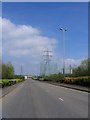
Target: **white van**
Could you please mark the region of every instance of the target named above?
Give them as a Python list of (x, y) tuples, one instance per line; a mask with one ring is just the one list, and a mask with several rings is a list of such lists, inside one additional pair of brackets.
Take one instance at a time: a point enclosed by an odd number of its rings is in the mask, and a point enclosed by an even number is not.
[(27, 76), (24, 76), (24, 79), (27, 80)]

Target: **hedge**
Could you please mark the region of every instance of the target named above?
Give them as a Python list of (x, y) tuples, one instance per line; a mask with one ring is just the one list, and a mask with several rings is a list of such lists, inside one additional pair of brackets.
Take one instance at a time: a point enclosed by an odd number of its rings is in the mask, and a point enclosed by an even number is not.
[(84, 76), (80, 77), (76, 77), (72, 78), (66, 77), (64, 80), (65, 83), (75, 84), (79, 85), (90, 86), (90, 76)]
[(90, 76), (86, 76), (76, 77), (66, 77), (64, 78), (63, 76), (55, 75), (49, 75), (51, 76), (47, 76), (43, 77), (43, 79), (40, 78), (39, 80), (47, 81), (56, 82), (69, 84), (73, 84), (86, 86), (90, 86)]
[(1, 80), (0, 81), (0, 87), (3, 87), (1, 88), (8, 86), (10, 86), (23, 81), (23, 79), (3, 79)]

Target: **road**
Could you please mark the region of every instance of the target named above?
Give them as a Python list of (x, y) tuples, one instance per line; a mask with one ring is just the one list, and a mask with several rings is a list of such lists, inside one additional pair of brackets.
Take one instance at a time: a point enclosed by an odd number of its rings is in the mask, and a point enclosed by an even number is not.
[(58, 86), (53, 85), (30, 79), (27, 80), (18, 86), (8, 94), (3, 97), (2, 100), (2, 114), (3, 118), (87, 118), (88, 116), (88, 93), (75, 90)]

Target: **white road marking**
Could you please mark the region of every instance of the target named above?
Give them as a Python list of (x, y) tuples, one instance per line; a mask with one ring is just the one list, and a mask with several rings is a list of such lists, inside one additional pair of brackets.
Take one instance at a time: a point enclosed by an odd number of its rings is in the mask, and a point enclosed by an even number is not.
[(64, 101), (62, 98), (59, 98), (59, 100)]

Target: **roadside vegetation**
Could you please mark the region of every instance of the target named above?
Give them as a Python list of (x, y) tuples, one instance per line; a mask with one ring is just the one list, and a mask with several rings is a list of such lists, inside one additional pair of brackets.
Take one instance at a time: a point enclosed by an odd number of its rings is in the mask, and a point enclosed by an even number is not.
[(4, 87), (13, 85), (20, 82), (24, 81), (24, 76), (20, 75), (15, 75), (14, 68), (14, 67), (9, 61), (8, 63), (4, 63), (0, 64), (0, 65), (2, 68), (2, 77), (0, 77), (0, 87), (4, 88), (2, 87)]
[(83, 61), (81, 62), (83, 63), (79, 64), (81, 65), (75, 68), (72, 68), (73, 73), (71, 74), (65, 74), (65, 78), (64, 78), (62, 73), (54, 74), (52, 74), (48, 76), (39, 76), (36, 78), (34, 78), (42, 81), (56, 82), (59, 83), (73, 84), (85, 86), (90, 86), (90, 71), (89, 73), (90, 69), (90, 59), (88, 59)]

